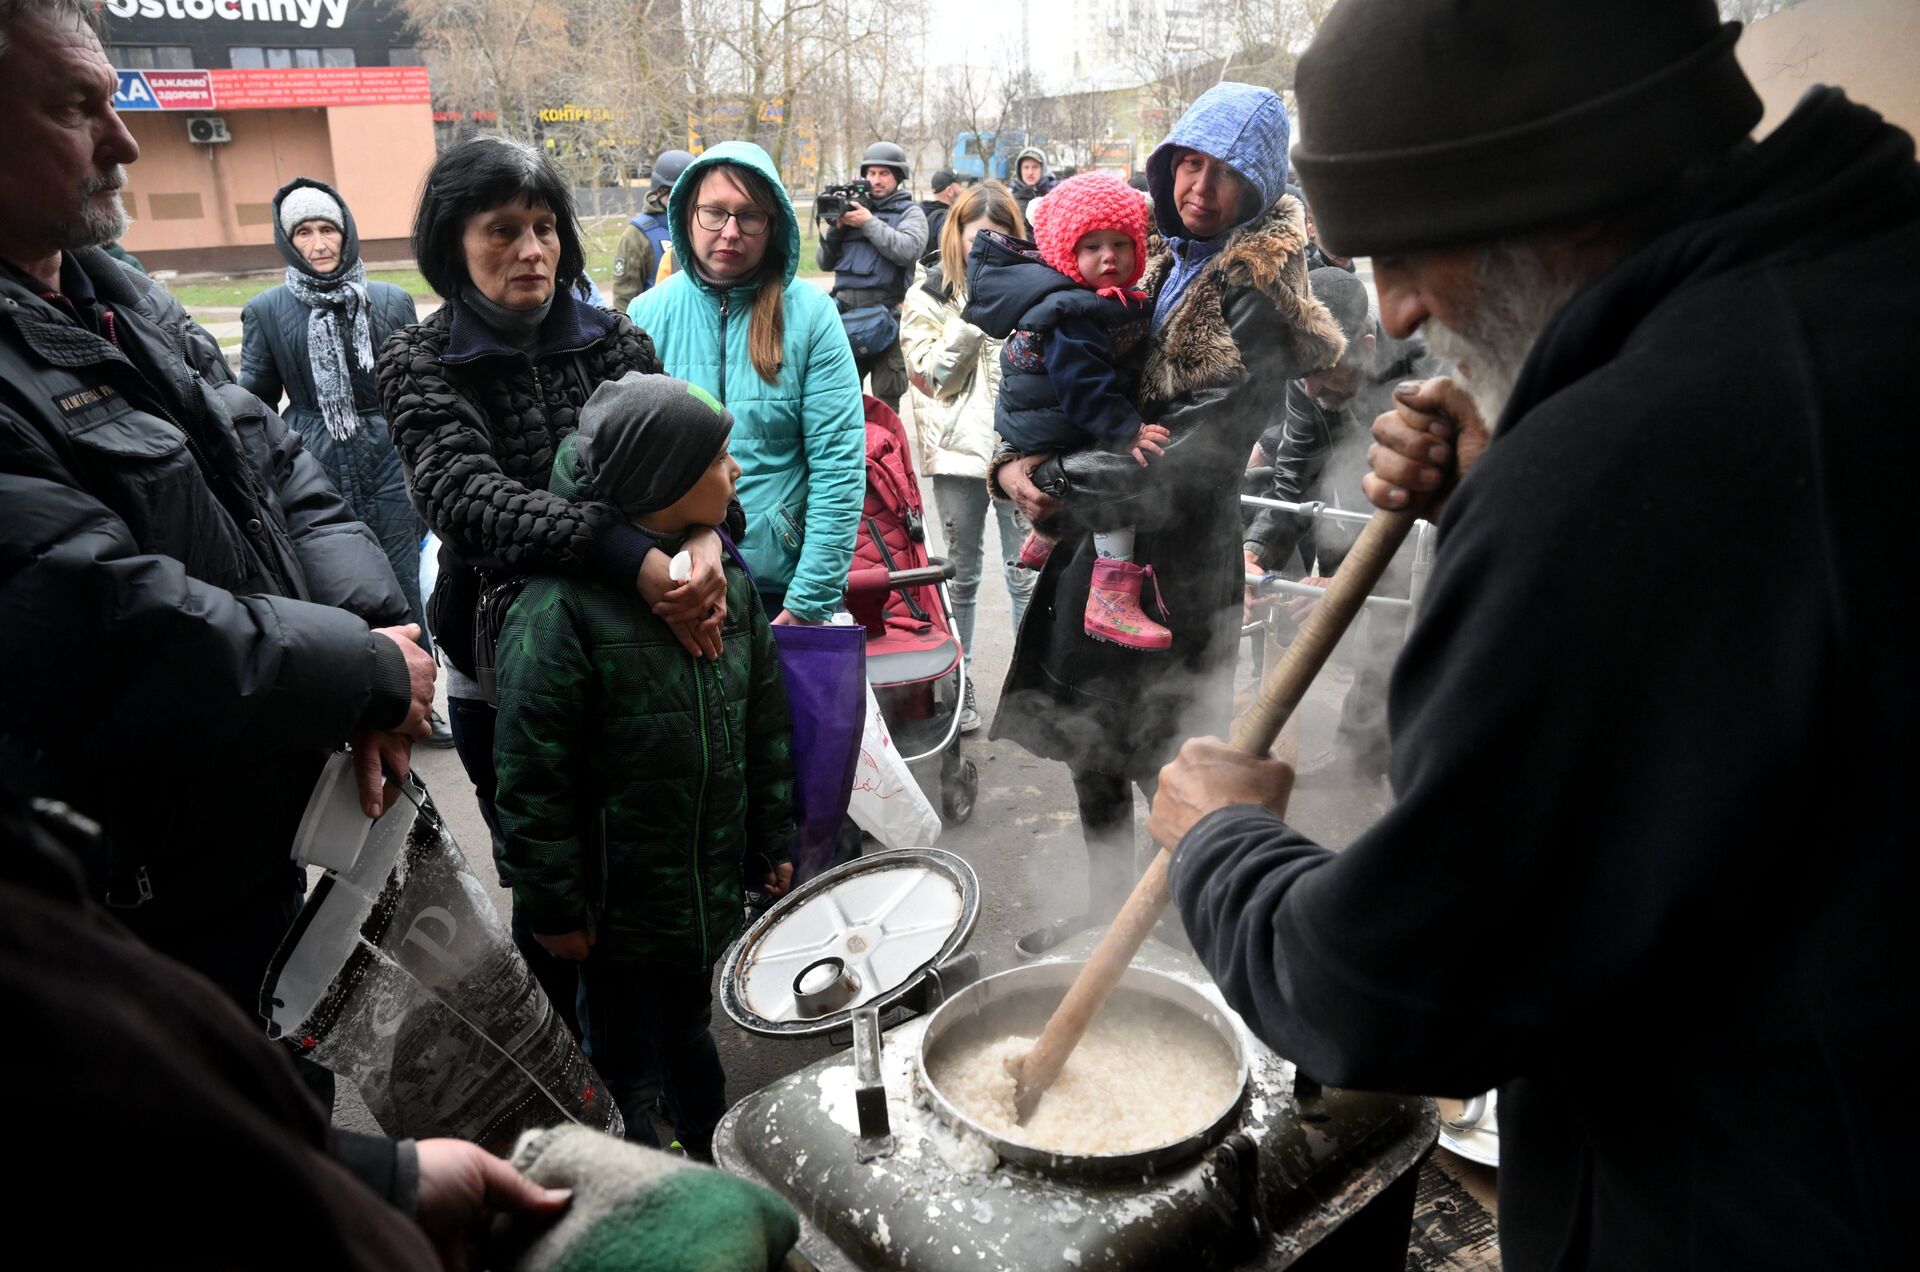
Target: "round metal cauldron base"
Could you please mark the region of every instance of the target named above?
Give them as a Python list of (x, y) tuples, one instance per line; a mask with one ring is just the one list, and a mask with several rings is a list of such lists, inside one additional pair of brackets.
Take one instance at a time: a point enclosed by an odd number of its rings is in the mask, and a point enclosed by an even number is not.
[(1224, 1136), (1236, 1120), (1248, 1083), (1248, 1061), (1237, 1027), (1211, 999), (1173, 977), (1136, 967), (1127, 968), (1106, 1009), (1128, 1000), (1151, 1003), (1220, 1044), (1232, 1056), (1236, 1070), (1231, 1094), (1207, 1121), (1175, 1139), (1143, 1149), (1116, 1153), (1072, 1153), (1049, 1150), (986, 1127), (957, 1107), (931, 1077), (934, 1061), (957, 1045), (984, 1037), (1037, 1036), (1084, 964), (1049, 961), (1015, 968), (965, 988), (932, 1013), (917, 1057), (916, 1080), (934, 1110), (950, 1124), (982, 1139), (1002, 1158), (1051, 1174), (1089, 1179), (1148, 1176), (1187, 1161)]

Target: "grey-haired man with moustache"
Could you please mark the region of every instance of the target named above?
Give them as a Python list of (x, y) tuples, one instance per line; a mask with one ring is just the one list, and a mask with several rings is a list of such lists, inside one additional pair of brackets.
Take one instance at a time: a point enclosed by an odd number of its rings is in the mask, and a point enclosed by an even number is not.
[[(266, 1041), (256, 1006), (269, 959), (299, 907), (302, 878), (287, 859), (293, 832), (327, 749), (351, 738), (362, 757), (361, 797), (370, 815), (382, 806), (381, 764), (404, 772), (412, 740), (426, 735), (434, 674), (385, 555), (274, 413), (231, 381), (215, 343), (159, 287), (98, 249), (127, 228), (119, 191), (139, 149), (112, 106), (117, 80), (100, 44), (92, 0), (0, 0), (0, 111), (9, 143), (0, 156), (0, 614), (0, 765), (4, 765), (6, 949), (0, 950), (0, 1016), (24, 1031), (6, 1053), (8, 1086), (51, 1096), (60, 1133), (26, 1134), (49, 1149), (27, 1183), (25, 1206), (76, 1250), (107, 1257), (136, 1249), (146, 1263), (246, 1264), (307, 1218), (338, 1267), (466, 1266), (472, 1238), (494, 1212), (558, 1213), (568, 1194), (537, 1187), (480, 1146), (453, 1139), (397, 1141), (333, 1130), (279, 1046)], [(88, 815), (57, 843), (20, 825), (15, 791), (28, 789)], [(219, 1174), (167, 1167), (186, 1125)], [(111, 1090), (82, 1079), (112, 1069)]]
[(1397, 338), (1421, 329), (1461, 376), (1406, 384), (1375, 424), (1369, 497), (1391, 508), (1424, 496), (1441, 532), (1435, 568), (1391, 687), (1393, 809), (1342, 853), (1332, 854), (1283, 819), (1291, 769), (1195, 740), (1163, 771), (1150, 829), (1176, 851), (1171, 886), (1195, 948), (1256, 1031), (1315, 1078), (1342, 1086), (1461, 1095), (1499, 1087), (1501, 1252), (1507, 1268), (1878, 1267), (1903, 1265), (1920, 1114), (1905, 1088), (1920, 1061), (1920, 1017), (1906, 970), (1920, 963), (1914, 818), (1906, 807), (1920, 690), (1907, 609), (1920, 584), (1900, 475), (1915, 410), (1900, 368), (1920, 346), (1920, 180), (1912, 138), (1833, 88), (1814, 88), (1769, 136), (1751, 139), (1762, 110), (1710, 0), (1628, 0), (1605, 6), (1433, 0), (1342, 0), (1298, 65), (1302, 139), (1294, 158), (1330, 249), (1372, 257), (1384, 328)]
[(287, 852), (325, 753), (351, 738), (361, 759), (362, 800), (371, 815), (382, 806), (381, 765), (405, 772), (413, 739), (426, 736), (435, 666), (416, 643), (405, 600), (376, 541), (272, 409), (234, 383), (216, 344), (161, 288), (99, 250), (127, 229), (120, 190), (140, 150), (111, 104), (117, 83), (84, 0), (0, 0), (0, 112), (8, 137), (0, 163), (0, 611), (0, 744), (21, 779), (85, 812), (104, 827), (111, 854), (92, 863), (94, 888), (144, 940), (212, 979), (253, 1017), (269, 958), (298, 911), (304, 881)]

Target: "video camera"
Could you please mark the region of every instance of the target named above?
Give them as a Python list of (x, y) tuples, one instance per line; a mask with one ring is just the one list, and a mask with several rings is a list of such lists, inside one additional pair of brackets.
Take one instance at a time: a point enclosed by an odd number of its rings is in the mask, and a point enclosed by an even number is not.
[(857, 203), (872, 212), (875, 208), (872, 188), (869, 182), (862, 178), (823, 188), (816, 197), (814, 205), (814, 219), (831, 226), (836, 224), (842, 215)]

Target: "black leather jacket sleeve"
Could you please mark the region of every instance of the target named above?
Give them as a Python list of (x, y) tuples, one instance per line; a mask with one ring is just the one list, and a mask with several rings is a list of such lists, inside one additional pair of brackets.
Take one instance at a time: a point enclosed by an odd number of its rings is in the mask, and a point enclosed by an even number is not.
[[(1286, 405), (1272, 461), (1273, 472), (1265, 493), (1268, 498), (1299, 503), (1318, 481), (1331, 451), (1332, 429), (1328, 411), (1314, 403), (1299, 381), (1287, 385)], [(1245, 533), (1248, 546), (1257, 544), (1263, 562), (1270, 567), (1282, 562), (1311, 528), (1312, 519), (1277, 509), (1261, 509)]]

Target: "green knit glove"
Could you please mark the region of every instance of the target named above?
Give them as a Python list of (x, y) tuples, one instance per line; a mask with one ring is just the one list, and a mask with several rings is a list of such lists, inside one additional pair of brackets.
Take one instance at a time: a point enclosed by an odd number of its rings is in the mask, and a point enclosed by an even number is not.
[(571, 1124), (523, 1134), (511, 1159), (514, 1166), (542, 1187), (573, 1189), (572, 1204), (556, 1224), (534, 1238), (510, 1266), (518, 1272), (747, 1272), (754, 1269), (779, 1269), (799, 1235), (795, 1212), (771, 1191), (717, 1170)]

